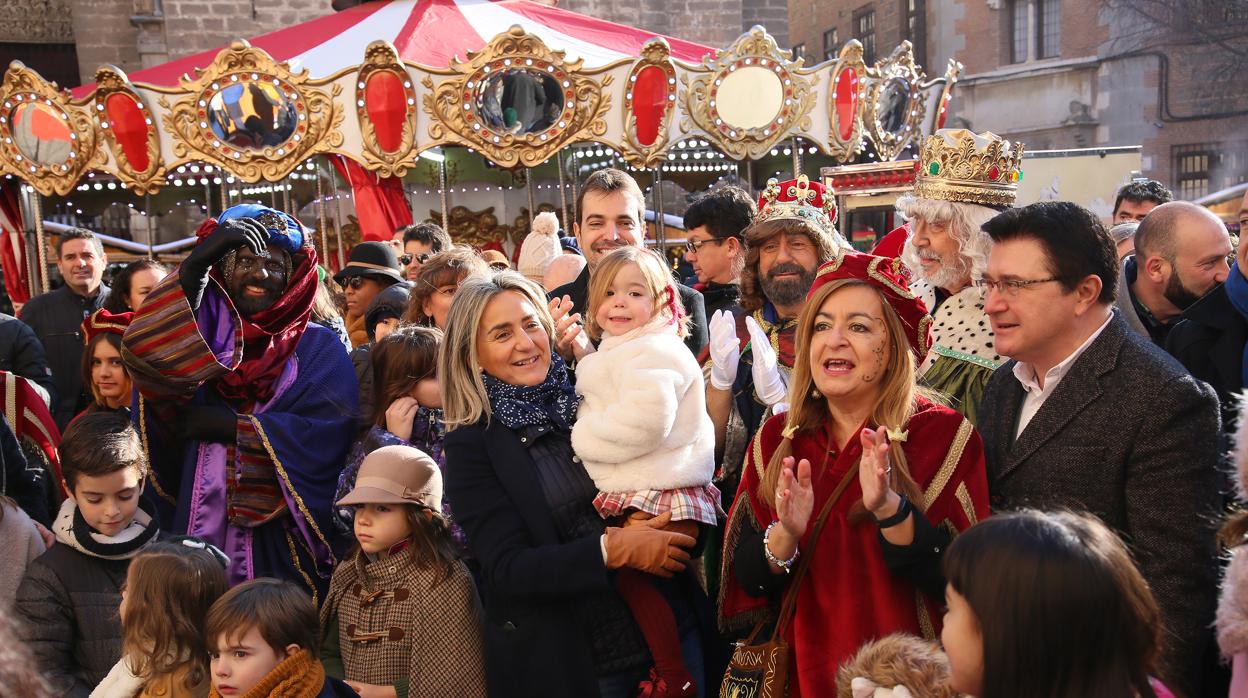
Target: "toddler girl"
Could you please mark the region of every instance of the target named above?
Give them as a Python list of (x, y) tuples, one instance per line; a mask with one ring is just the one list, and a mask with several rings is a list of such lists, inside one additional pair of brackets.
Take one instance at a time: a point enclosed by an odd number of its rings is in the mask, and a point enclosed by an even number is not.
[[(703, 372), (681, 339), (686, 335), (686, 319), (675, 282), (657, 253), (628, 245), (605, 256), (590, 279), (586, 336), (571, 328), (563, 337), (577, 355), (576, 390), (582, 398), (572, 433), (572, 446), (600, 491), (593, 504), (603, 518), (626, 517), (630, 519), (670, 516), (670, 528), (697, 538), (697, 524), (715, 525), (721, 513), (719, 493), (711, 483), (714, 467), (714, 431), (706, 409)], [(697, 687), (682, 661), (674, 616), (664, 599), (644, 573), (623, 569), (618, 576), (618, 588), (646, 639), (656, 665), (650, 681), (641, 688), (649, 695), (697, 695)], [(595, 351), (587, 339), (601, 340)]]

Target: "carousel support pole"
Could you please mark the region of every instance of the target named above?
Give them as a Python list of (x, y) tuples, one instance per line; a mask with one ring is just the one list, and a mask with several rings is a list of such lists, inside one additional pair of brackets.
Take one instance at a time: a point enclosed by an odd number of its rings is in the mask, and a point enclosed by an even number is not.
[(222, 174), (223, 174), (222, 183), (220, 187), (220, 195), (221, 211), (223, 212), (229, 208), (229, 197), (227, 189), (229, 186), (226, 179), (226, 173), (223, 169)]
[(793, 175), (795, 179), (802, 174), (802, 161), (800, 141), (799, 137), (793, 136), (792, 151)]
[(746, 159), (746, 173), (745, 175), (746, 179), (745, 188), (750, 197), (754, 198), (753, 185), (753, 161), (749, 159)]
[(526, 186), (528, 202), (528, 215), (530, 227), (532, 223), (535, 215), (535, 203), (533, 178), (534, 168), (526, 168)]
[(663, 210), (662, 179), (662, 164), (654, 169), (654, 200), (655, 230), (656, 240), (661, 257), (666, 261), (667, 257), (666, 252), (666, 224)]
[(38, 274), (41, 291), (45, 293), (50, 290), (47, 267), (48, 264), (46, 242), (45, 243), (40, 196), (39, 192), (32, 187), (30, 200), (32, 214), (34, 219), (37, 254), (39, 267)]
[(449, 234), (451, 233), (449, 223), (449, 213), (447, 197), (447, 186), (445, 160), (438, 163), (439, 190), (442, 222), (443, 230)]
[(207, 216), (211, 217), (212, 213), (211, 209), (212, 207), (211, 184), (210, 180), (206, 177), (203, 179), (204, 185), (204, 209)]
[[(572, 192), (574, 201), (579, 201), (580, 195), (580, 171), (579, 152), (574, 148), (572, 151)], [(579, 211), (573, 210), (572, 215), (578, 216), (577, 221), (579, 221)], [(565, 233), (571, 233), (571, 228), (565, 226)]]
[(289, 175), (281, 182), (283, 198), (283, 211), (287, 213), (291, 213), (292, 201), (292, 193)]
[(276, 183), (269, 182), (270, 192), (270, 207), (274, 209), (278, 209), (276, 187)]
[(338, 192), (336, 172), (335, 168), (331, 165), (329, 169), (331, 177), (331, 186), (335, 202), (336, 218), (337, 257), (339, 265), (339, 269), (345, 268), (344, 241), (342, 230), (343, 226), (343, 217), (340, 196)]
[(319, 163), (318, 161), (315, 165), (316, 189), (316, 196), (318, 227), (321, 245), (320, 253), (322, 260), (327, 260), (329, 252), (328, 247), (328, 239), (326, 214), (323, 187)]
[(151, 202), (151, 195), (149, 192), (145, 197), (146, 224), (148, 236), (148, 259), (154, 259), (154, 237), (155, 235)]
[(571, 230), (568, 221), (568, 206), (565, 185), (565, 175), (563, 167), (563, 160), (562, 151), (559, 151), (556, 155), (557, 160), (558, 180), (561, 208), (561, 216), (562, 226), (565, 233)]

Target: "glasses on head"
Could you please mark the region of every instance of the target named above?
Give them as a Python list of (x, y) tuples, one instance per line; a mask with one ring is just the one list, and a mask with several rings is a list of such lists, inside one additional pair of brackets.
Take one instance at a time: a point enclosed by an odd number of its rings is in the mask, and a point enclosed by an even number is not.
[(691, 253), (698, 253), (702, 246), (713, 243), (721, 244), (725, 242), (727, 238), (710, 238), (712, 239), (700, 240), (693, 240), (685, 242), (685, 249)]
[(1061, 281), (1060, 277), (1049, 277), (1040, 279), (1025, 280), (1017, 279), (995, 280), (987, 278), (981, 278), (973, 280), (972, 284), (986, 293), (990, 291), (996, 291), (1006, 297), (1017, 297), (1021, 291), (1038, 284)]

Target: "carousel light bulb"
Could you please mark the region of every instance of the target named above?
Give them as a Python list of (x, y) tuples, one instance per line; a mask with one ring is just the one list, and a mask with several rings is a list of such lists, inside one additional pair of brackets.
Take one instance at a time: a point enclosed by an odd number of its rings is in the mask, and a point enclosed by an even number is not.
[(791, 156), (793, 152), (791, 148), (787, 147), (784, 150), (784, 155), (787, 156)]
[(174, 186), (182, 186), (182, 180), (180, 179), (174, 179), (173, 182)]
[(115, 190), (116, 188), (116, 183), (112, 182), (107, 183), (107, 188), (110, 190)]
[(199, 166), (195, 165), (190, 166), (190, 171), (193, 173), (198, 173), (200, 170)]

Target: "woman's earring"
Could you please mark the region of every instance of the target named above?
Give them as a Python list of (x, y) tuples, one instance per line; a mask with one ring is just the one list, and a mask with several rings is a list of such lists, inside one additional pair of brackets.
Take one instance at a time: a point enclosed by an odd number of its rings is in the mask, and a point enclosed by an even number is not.
[(810, 394), (810, 398), (814, 399), (818, 399), (821, 395), (817, 388), (812, 389)]

